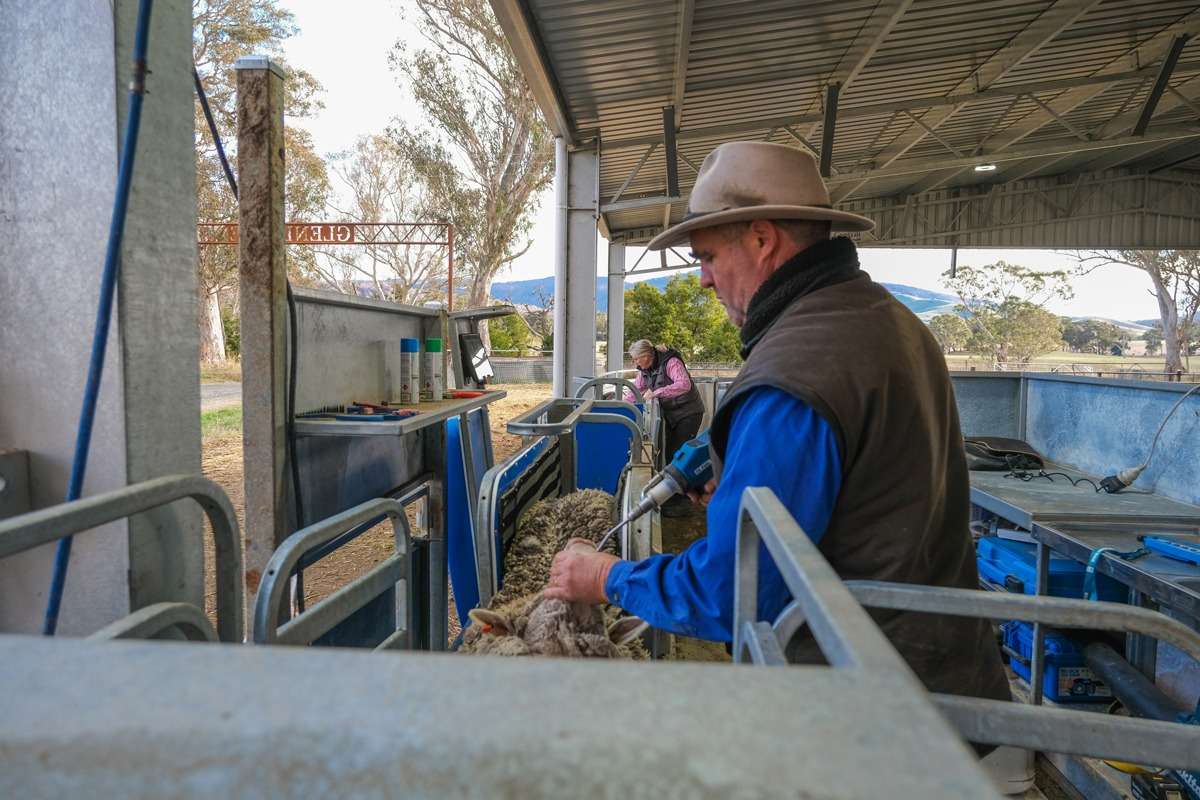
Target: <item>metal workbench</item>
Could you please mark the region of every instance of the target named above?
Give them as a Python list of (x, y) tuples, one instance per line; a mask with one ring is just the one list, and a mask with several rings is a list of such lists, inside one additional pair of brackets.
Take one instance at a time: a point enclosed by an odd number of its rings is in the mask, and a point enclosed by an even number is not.
[[(1144, 490), (1131, 489), (1115, 494), (1099, 492), (1086, 483), (1073, 484), (1061, 476), (1024, 481), (1001, 472), (971, 472), (971, 503), (1031, 532), (1037, 544), (1037, 595), (1047, 594), (1050, 551), (1086, 565), (1099, 547), (1125, 552), (1140, 548), (1139, 535), (1153, 533), (1200, 535), (1200, 508)], [(1148, 608), (1167, 607), (1190, 618), (1193, 627), (1200, 623), (1200, 568), (1151, 553), (1131, 561), (1105, 554), (1098, 558), (1095, 569), (1130, 587), (1130, 603)], [(1129, 636), (1126, 649), (1129, 660), (1153, 681), (1155, 676), (1156, 646), (1142, 637)], [(1045, 628), (1035, 623), (1030, 688), (1034, 704), (1042, 703)], [(1075, 480), (1086, 478), (1098, 483), (1098, 478), (1067, 466), (1047, 463), (1046, 472), (1063, 472)]]

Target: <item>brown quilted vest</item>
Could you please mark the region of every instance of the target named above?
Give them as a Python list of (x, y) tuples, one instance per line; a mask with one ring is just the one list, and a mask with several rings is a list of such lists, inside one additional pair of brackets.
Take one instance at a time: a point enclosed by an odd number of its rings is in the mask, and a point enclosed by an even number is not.
[[(955, 399), (942, 352), (924, 324), (882, 287), (860, 272), (857, 277), (801, 295), (773, 321), (756, 343), (716, 413), (712, 427), (712, 443), (717, 459), (723, 457), (734, 409), (742, 396), (760, 386), (778, 387), (808, 404), (826, 420), (837, 436), (842, 456), (842, 486), (827, 530), (818, 547), (842, 579), (890, 581), (978, 589), (974, 550), (969, 532), (969, 485)], [(1009, 700), (1008, 686), (991, 624), (982, 620), (893, 611), (868, 610), (929, 691)], [(817, 644), (805, 628), (787, 648), (793, 662), (822, 662)]]

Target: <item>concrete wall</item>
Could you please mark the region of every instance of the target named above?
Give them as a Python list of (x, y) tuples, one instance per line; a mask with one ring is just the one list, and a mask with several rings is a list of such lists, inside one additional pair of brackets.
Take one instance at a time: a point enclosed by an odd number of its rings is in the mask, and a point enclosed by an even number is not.
[[(1035, 447), (1056, 459), (1101, 476), (1142, 463), (1147, 458), (1154, 435), (1173, 405), (1191, 386), (1184, 384), (1115, 382), (1065, 376), (1052, 378), (1031, 377), (1028, 382), (1027, 440)], [(1187, 502), (1200, 505), (1200, 397), (1196, 393), (1186, 400), (1163, 430), (1155, 456), (1135, 486)]]
[[(97, 2), (4, 3), (0, 9), (0, 135), (0, 287), (0, 446), (30, 450), (32, 503), (39, 508), (61, 502), (65, 495), (85, 377), (114, 190), (137, 1)], [(194, 177), (190, 64), (190, 3), (161, 0), (153, 7), (149, 82), (123, 254), (123, 267), (84, 491), (91, 495), (161, 474), (199, 470), (197, 341), (195, 318)], [(141, 604), (165, 597), (200, 600), (202, 587), (198, 510), (181, 505), (82, 535), (76, 539), (59, 628), (65, 634), (86, 634)], [(0, 631), (39, 630), (54, 550), (49, 546), (0, 563)]]
[[(1192, 385), (1171, 383), (1120, 381), (1061, 375), (1006, 375), (957, 373), (953, 377), (964, 435), (1021, 436), (1048, 458), (1102, 476), (1142, 463), (1147, 457), (1156, 432), (1173, 405)], [(1200, 391), (1188, 398), (1164, 428), (1155, 456), (1135, 486), (1186, 502), (1200, 505)]]
[(961, 426), (964, 436), (985, 435), (1019, 438), (1021, 429), (1021, 409), (1020, 404), (1021, 382), (1019, 376), (997, 376), (955, 374), (952, 378), (959, 410)]

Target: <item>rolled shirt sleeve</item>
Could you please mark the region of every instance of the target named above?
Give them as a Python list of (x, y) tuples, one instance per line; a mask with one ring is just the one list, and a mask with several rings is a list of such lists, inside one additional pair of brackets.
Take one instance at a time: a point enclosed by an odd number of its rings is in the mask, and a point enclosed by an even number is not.
[(635, 403), (640, 402), (640, 393), (644, 391), (646, 387), (646, 382), (643, 374), (639, 371), (633, 382), (639, 394), (636, 398), (628, 389), (623, 389), (623, 396), (626, 401)]
[[(732, 633), (737, 527), (740, 499), (746, 486), (770, 487), (815, 543), (824, 535), (841, 487), (841, 457), (835, 433), (828, 423), (806, 403), (777, 388), (763, 387), (751, 391), (735, 409), (720, 483), (707, 509), (707, 534), (678, 555), (659, 555), (638, 562), (620, 561), (611, 568), (605, 587), (610, 601), (661, 629), (682, 635), (717, 641), (731, 641)], [(792, 598), (766, 549), (759, 550), (759, 619), (774, 619)]]

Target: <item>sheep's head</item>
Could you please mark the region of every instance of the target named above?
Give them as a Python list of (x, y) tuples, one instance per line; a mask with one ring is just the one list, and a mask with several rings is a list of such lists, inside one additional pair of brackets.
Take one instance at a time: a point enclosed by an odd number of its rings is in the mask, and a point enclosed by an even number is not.
[(645, 630), (648, 624), (635, 617), (622, 618), (609, 626), (601, 607), (544, 598), (538, 594), (525, 603), (514, 603), (500, 609), (475, 609), (470, 612), (472, 623), (464, 634), (462, 651), (482, 654), (513, 656), (522, 655), (559, 657), (629, 658), (630, 654), (625, 646)]

